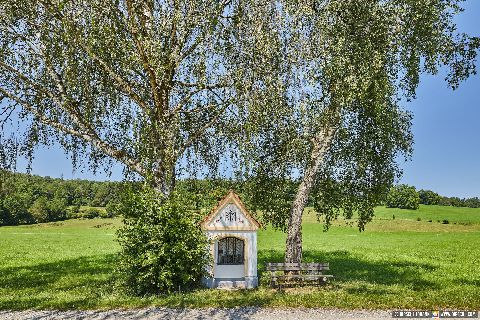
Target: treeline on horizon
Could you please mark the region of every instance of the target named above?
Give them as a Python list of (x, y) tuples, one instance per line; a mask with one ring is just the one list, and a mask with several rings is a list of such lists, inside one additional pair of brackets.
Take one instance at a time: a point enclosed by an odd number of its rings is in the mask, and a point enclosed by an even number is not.
[[(116, 208), (125, 187), (140, 189), (142, 182), (128, 182), (94, 181), (77, 179), (67, 180), (60, 178), (43, 177), (36, 175), (9, 172), (0, 170), (0, 225), (16, 225), (58, 221), (75, 218), (104, 218), (116, 216)], [(193, 201), (192, 205), (197, 208), (208, 208), (213, 206), (215, 202), (222, 198), (229, 189), (242, 189), (236, 182), (229, 180), (181, 180), (177, 182), (176, 190), (181, 193), (189, 195), (189, 201)]]
[[(0, 171), (0, 225), (15, 225), (57, 221), (74, 218), (81, 218), (112, 217), (116, 215), (115, 207), (119, 200), (122, 191), (125, 186), (125, 182), (97, 181), (83, 180), (79, 179), (71, 180), (4, 171)], [(184, 193), (188, 193), (191, 199), (197, 199), (196, 208), (206, 208), (211, 206), (224, 195), (228, 189), (234, 189), (241, 194), (242, 187), (236, 181), (216, 179), (218, 180), (179, 180), (176, 189)], [(430, 190), (418, 190), (419, 204), (461, 207), (480, 208), (480, 201), (478, 197), (468, 198), (450, 197), (442, 196)], [(294, 192), (296, 183), (292, 181), (292, 192)]]
[[(66, 180), (59, 178), (44, 177), (21, 173), (14, 173), (6, 171), (0, 171), (0, 225), (14, 225), (56, 221), (74, 218), (108, 217), (113, 215), (113, 210), (109, 210), (111, 205), (117, 198), (121, 188), (121, 182), (103, 182), (75, 179), (77, 180)], [(102, 210), (98, 207), (107, 207)]]
[(450, 197), (442, 196), (430, 190), (424, 190), (422, 189), (417, 192), (420, 200), (420, 204), (429, 205), (452, 206), (457, 207), (461, 207), (480, 208), (480, 198), (476, 197), (468, 198)]
[(422, 190), (417, 191), (415, 187), (403, 184), (399, 184), (392, 187), (386, 197), (385, 206), (389, 208), (395, 208), (417, 210), (420, 204), (427, 205), (433, 205), (448, 206), (461, 207), (480, 208), (480, 199), (477, 197), (470, 198), (448, 197), (442, 196), (437, 193), (430, 190)]

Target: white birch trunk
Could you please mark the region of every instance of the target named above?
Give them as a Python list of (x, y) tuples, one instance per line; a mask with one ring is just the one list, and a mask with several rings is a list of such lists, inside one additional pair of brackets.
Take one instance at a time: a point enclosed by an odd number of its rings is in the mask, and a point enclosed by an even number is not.
[(285, 262), (290, 263), (298, 263), (302, 261), (302, 219), (303, 213), (308, 201), (309, 196), (318, 174), (324, 162), (325, 156), (333, 143), (333, 139), (337, 130), (337, 125), (333, 125), (323, 129), (317, 134), (313, 140), (313, 147), (311, 155), (311, 160), (306, 169), (302, 180), (299, 186), (294, 200), (292, 204), (288, 226), (286, 244)]

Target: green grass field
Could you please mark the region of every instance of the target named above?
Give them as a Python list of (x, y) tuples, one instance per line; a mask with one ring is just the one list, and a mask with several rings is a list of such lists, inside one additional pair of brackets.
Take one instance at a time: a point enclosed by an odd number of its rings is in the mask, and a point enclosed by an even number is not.
[[(149, 306), (192, 307), (218, 306), (227, 307), (246, 305), (296, 307), (336, 307), (350, 309), (391, 309), (404, 308), (429, 309), (441, 308), (464, 309), (480, 309), (480, 209), (423, 206), (417, 211), (377, 208), (377, 216), (362, 233), (339, 220), (326, 234), (321, 224), (317, 223), (312, 213), (306, 214), (303, 228), (304, 242), (304, 261), (316, 261), (329, 262), (335, 279), (325, 287), (288, 288), (283, 291), (270, 289), (266, 285), (267, 280), (262, 274), (264, 262), (282, 261), (285, 235), (270, 229), (260, 231), (258, 235), (260, 288), (255, 290), (226, 291), (220, 290), (199, 290), (194, 292), (143, 298), (125, 296), (114, 289), (113, 272), (118, 246), (115, 241), (115, 230), (120, 224), (120, 219), (73, 220), (45, 224), (0, 228), (0, 309), (88, 309), (129, 308)], [(442, 220), (448, 220), (450, 224), (442, 224)]]

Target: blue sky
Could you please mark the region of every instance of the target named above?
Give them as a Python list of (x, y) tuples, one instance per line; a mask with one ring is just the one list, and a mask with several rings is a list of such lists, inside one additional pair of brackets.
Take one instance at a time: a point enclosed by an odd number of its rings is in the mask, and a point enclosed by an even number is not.
[[(402, 165), (404, 172), (401, 182), (432, 190), (444, 195), (464, 197), (480, 196), (480, 74), (471, 77), (453, 92), (444, 81), (444, 73), (435, 76), (427, 75), (422, 77), (417, 93), (417, 99), (404, 106), (414, 113), (413, 130), (415, 142), (412, 160)], [(458, 16), (457, 23), (459, 31), (466, 32), (472, 35), (480, 36), (480, 0), (469, 0), (464, 3), (465, 12)]]
[[(452, 91), (444, 81), (444, 73), (434, 76), (423, 76), (417, 92), (417, 99), (404, 106), (414, 114), (413, 129), (415, 140), (414, 153), (411, 161), (401, 164), (404, 174), (400, 182), (416, 186), (418, 188), (431, 189), (443, 195), (465, 197), (480, 196), (480, 75), (473, 76), (459, 87), (456, 91)], [(88, 171), (79, 171), (73, 172), (71, 163), (59, 148), (39, 149), (33, 164), (32, 173), (44, 176), (71, 178), (81, 178), (99, 180), (113, 179), (119, 181), (122, 177), (122, 166), (114, 166), (111, 178), (102, 172), (94, 174)], [(470, 34), (480, 36), (480, 0), (470, 0), (464, 3), (465, 12), (457, 18), (458, 30)], [(25, 162), (20, 161), (17, 171), (24, 171)]]

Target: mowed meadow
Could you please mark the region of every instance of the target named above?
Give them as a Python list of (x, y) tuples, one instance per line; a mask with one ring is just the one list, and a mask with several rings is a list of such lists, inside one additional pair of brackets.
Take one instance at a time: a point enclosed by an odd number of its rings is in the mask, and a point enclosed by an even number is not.
[(121, 224), (121, 219), (69, 220), (61, 222), (0, 228), (0, 309), (88, 309), (133, 308), (151, 306), (192, 307), (222, 306), (228, 307), (249, 305), (279, 307), (313, 307), (357, 309), (399, 309), (403, 308), (426, 309), (446, 308), (457, 309), (480, 309), (480, 209), (427, 206), (421, 206), (419, 210), (413, 211), (378, 207), (375, 219), (360, 233), (355, 226), (355, 221), (337, 221), (326, 233), (311, 211), (307, 211), (303, 225), (304, 247), (304, 261), (328, 262), (335, 279), (325, 286), (278, 289), (268, 288), (268, 278), (263, 272), (265, 262), (282, 261), (285, 235), (269, 228), (259, 231), (258, 240), (259, 273), (261, 285), (258, 289), (232, 291), (203, 289), (192, 292), (150, 297), (132, 297), (119, 293), (115, 286), (115, 255), (119, 248), (115, 240), (115, 231)]

